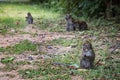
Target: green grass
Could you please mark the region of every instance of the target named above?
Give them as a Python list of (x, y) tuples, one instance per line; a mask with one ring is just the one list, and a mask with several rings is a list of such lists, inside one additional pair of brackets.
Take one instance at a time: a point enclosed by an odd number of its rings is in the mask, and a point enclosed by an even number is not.
[(15, 58), (13, 57), (8, 56), (6, 57), (1, 59), (1, 63), (8, 64), (8, 63), (12, 63)]
[(8, 30), (7, 31), (7, 26), (1, 25), (0, 26), (0, 34), (5, 35), (6, 34)]
[[(112, 61), (108, 61), (110, 62), (105, 62), (107, 63), (105, 67), (104, 65), (102, 66), (98, 66), (97, 69), (88, 70), (87, 72), (81, 72), (83, 73), (80, 72), (81, 75), (86, 79), (91, 79), (89, 80), (98, 79), (96, 80), (100, 79), (111, 80), (116, 80), (120, 79), (119, 72), (120, 74), (119, 65), (120, 67), (119, 63), (115, 63), (113, 64), (111, 63)], [(113, 61), (113, 62), (114, 62), (115, 61)]]
[(58, 80), (56, 79), (65, 80), (71, 80), (71, 72), (75, 72), (73, 73), (77, 75), (80, 75), (76, 73), (78, 71), (76, 70), (72, 70), (68, 68), (65, 66), (54, 66), (53, 67), (52, 62), (60, 62), (64, 64), (64, 63), (72, 65), (73, 64), (78, 64), (79, 66), (79, 61), (77, 57), (79, 55), (77, 54), (65, 54), (67, 55), (56, 56), (51, 59), (46, 59), (44, 63), (39, 62), (41, 61), (35, 62), (34, 61), (34, 65), (37, 65), (39, 67), (36, 71), (36, 69), (32, 69), (20, 70), (18, 71), (21, 76), (22, 74), (22, 77), (26, 79), (27, 77), (28, 79), (31, 78), (37, 80), (39, 80), (39, 76), (41, 76), (40, 80), (49, 80), (47, 79), (52, 80)]
[(71, 80), (70, 75), (65, 75), (67, 74), (63, 75), (59, 75), (51, 76), (50, 75), (43, 78), (40, 80), (55, 80), (59, 79), (64, 80)]
[[(69, 72), (70, 71), (66, 68), (58, 67), (54, 67), (56, 66), (51, 65), (51, 62), (48, 62), (51, 60), (47, 61), (44, 63), (45, 64), (39, 62), (38, 66), (39, 64), (39, 68), (37, 70), (33, 69), (20, 70), (18, 71), (20, 75), (21, 74), (23, 78), (35, 78), (39, 76), (42, 76), (42, 80), (48, 80), (46, 79), (54, 80), (59, 79), (66, 80), (70, 79)], [(39, 79), (38, 77), (37, 79)]]
[[(73, 76), (69, 74), (71, 73), (72, 71), (75, 76), (80, 76), (84, 77), (85, 80), (101, 79), (110, 80), (118, 80), (119, 78), (119, 63), (115, 63), (115, 61), (110, 59), (108, 60), (102, 60), (103, 63), (105, 61), (106, 64), (105, 65), (101, 65), (100, 67), (100, 65), (95, 67), (94, 69), (79, 71), (79, 69), (77, 70), (71, 70), (65, 67), (65, 66), (62, 67), (58, 66), (54, 66), (50, 64), (53, 62), (60, 62), (68, 64), (76, 64), (74, 63), (78, 64), (79, 63), (79, 61), (77, 57), (79, 56), (75, 54), (66, 54), (68, 55), (64, 55), (53, 57), (51, 61), (51, 59), (47, 60), (43, 63), (39, 62), (35, 62), (34, 65), (38, 65), (40, 67), (37, 70), (33, 69), (20, 70), (18, 71), (20, 75), (21, 73), (22, 77), (26, 79), (27, 77), (27, 79), (31, 78), (37, 80), (39, 80), (39, 76), (41, 76), (40, 80), (49, 80), (47, 79), (52, 80), (60, 79), (63, 80), (71, 80), (71, 76)], [(104, 54), (103, 57), (105, 57)], [(77, 61), (78, 63), (76, 63)]]
[[(60, 15), (59, 13), (46, 8), (39, 5), (33, 4), (17, 3), (18, 4), (12, 3), (0, 3), (0, 24), (4, 26), (8, 26), (8, 28), (22, 28), (26, 26), (27, 25), (27, 21), (26, 23), (25, 18), (28, 12), (30, 12), (32, 15), (34, 19), (34, 21), (35, 23), (37, 18), (44, 19), (49, 19), (50, 21), (53, 20), (55, 21)], [(15, 24), (17, 23), (18, 20), (20, 23), (19, 25)], [(37, 26), (39, 26), (42, 24), (37, 24)]]
[(62, 18), (58, 17), (57, 19), (53, 18), (49, 19), (43, 19), (45, 18), (41, 19), (43, 18), (39, 19), (36, 19), (36, 24), (40, 29), (45, 30), (52, 32), (65, 32), (66, 31), (65, 28), (65, 22), (64, 18)]
[[(32, 14), (34, 18), (38, 18), (49, 19), (57, 18), (60, 14), (56, 12), (54, 12), (46, 8), (39, 6), (41, 5), (32, 4), (28, 4), (20, 3), (16, 4), (12, 3), (1, 3), (0, 8), (1, 6), (1, 12), (4, 13), (0, 15), (3, 17), (7, 17), (18, 18), (22, 17), (20, 18), (25, 19), (25, 15), (26, 16), (28, 12), (32, 12), (30, 13)], [(8, 13), (9, 11), (9, 15)]]
[(58, 39), (53, 39), (53, 40), (48, 42), (49, 44), (54, 45), (58, 45), (67, 47), (70, 46), (73, 40), (71, 39), (60, 38)]
[(22, 53), (26, 51), (36, 51), (37, 45), (38, 44), (33, 44), (33, 43), (27, 40), (25, 40), (13, 46), (9, 46), (5, 48), (6, 51), (13, 54), (18, 54)]
[[(51, 80), (55, 80), (59, 79), (66, 80), (70, 80), (70, 75), (69, 75), (64, 72), (63, 74), (61, 70), (57, 69), (53, 69), (49, 70), (51, 69), (46, 70), (48, 69), (42, 70), (41, 71), (41, 67), (39, 70), (34, 70), (28, 69), (24, 71), (22, 70), (19, 71), (19, 73), (22, 74), (23, 79), (24, 78), (34, 78), (39, 76), (40, 75), (44, 77), (40, 80), (49, 80), (47, 79)], [(58, 74), (59, 74), (59, 75), (58, 76)], [(52, 76), (51, 77), (51, 75), (52, 75)]]
[(18, 61), (13, 64), (15, 64), (19, 66), (20, 65), (22, 65), (31, 64), (27, 61)]

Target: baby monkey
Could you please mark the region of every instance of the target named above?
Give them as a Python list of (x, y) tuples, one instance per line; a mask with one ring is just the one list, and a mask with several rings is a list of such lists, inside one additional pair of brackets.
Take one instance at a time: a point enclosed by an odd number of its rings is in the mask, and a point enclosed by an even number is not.
[(93, 48), (92, 49), (92, 45), (89, 41), (85, 41), (83, 44), (82, 49), (82, 59), (80, 61), (80, 67), (84, 69), (89, 69), (93, 68), (95, 58), (95, 54)]
[(29, 23), (27, 24), (33, 24), (33, 18), (30, 12), (28, 12), (27, 15), (27, 17), (25, 17), (27, 22)]

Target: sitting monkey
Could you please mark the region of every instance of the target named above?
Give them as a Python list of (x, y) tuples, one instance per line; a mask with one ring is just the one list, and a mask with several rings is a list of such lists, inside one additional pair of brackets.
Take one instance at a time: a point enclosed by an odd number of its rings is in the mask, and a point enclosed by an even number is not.
[(29, 24), (33, 24), (33, 18), (30, 12), (28, 12), (27, 15), (26, 20), (28, 23)]
[(67, 14), (65, 18), (66, 20), (67, 25), (66, 26), (66, 31), (74, 31), (75, 29), (75, 27), (74, 20), (70, 14)]
[(85, 69), (89, 69), (93, 68), (94, 61), (95, 59), (95, 55), (94, 51), (92, 47), (92, 44), (90, 42), (86, 41), (83, 45), (82, 52), (82, 59), (80, 60), (80, 64), (81, 68)]
[(66, 26), (66, 31), (75, 31), (78, 27), (78, 30), (88, 30), (88, 27), (86, 22), (85, 21), (81, 21), (77, 20), (79, 21), (74, 20), (72, 16), (69, 14), (67, 14), (65, 18), (66, 20), (67, 25)]

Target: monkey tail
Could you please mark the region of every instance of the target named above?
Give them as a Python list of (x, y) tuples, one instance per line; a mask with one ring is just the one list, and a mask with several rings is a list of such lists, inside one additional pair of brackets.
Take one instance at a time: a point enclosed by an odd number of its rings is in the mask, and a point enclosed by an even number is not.
[(66, 67), (70, 69), (78, 69), (80, 67), (76, 65), (72, 65), (59, 62), (54, 62), (51, 64), (55, 66)]

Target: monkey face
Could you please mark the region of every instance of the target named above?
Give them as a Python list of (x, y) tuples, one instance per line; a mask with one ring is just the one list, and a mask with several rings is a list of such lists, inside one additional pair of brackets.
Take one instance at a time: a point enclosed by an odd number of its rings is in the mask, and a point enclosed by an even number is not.
[(31, 13), (29, 12), (28, 11), (27, 16), (31, 16)]
[(67, 20), (71, 19), (73, 17), (69, 14), (67, 14), (65, 18)]
[(92, 45), (88, 42), (87, 42), (83, 44), (83, 51), (87, 51), (86, 52), (92, 49)]

